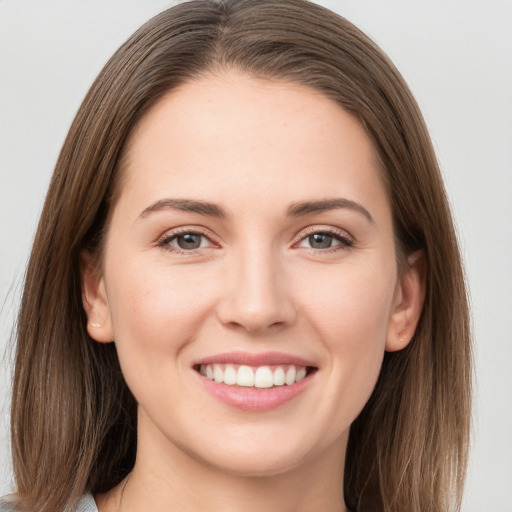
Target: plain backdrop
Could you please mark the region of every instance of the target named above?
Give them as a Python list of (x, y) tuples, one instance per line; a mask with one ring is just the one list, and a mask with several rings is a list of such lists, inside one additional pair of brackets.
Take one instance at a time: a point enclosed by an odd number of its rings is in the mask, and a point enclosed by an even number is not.
[[(423, 111), (436, 148), (455, 215), (471, 294), (475, 347), (475, 407), (471, 459), (463, 512), (512, 512), (512, 0), (330, 0), (319, 2), (347, 17), (374, 39), (390, 56), (409, 83)], [(17, 307), (26, 261), (49, 179), (65, 135), (85, 92), (109, 56), (144, 21), (170, 4), (162, 0), (32, 0), (0, 0), (0, 431), (0, 496), (12, 488), (8, 426), (11, 361), (9, 336)]]

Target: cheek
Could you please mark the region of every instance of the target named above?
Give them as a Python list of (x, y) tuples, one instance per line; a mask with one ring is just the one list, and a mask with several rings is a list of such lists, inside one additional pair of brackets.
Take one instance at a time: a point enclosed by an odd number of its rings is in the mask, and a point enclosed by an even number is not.
[(360, 411), (370, 396), (379, 375), (384, 354), (387, 331), (396, 281), (395, 267), (384, 265), (345, 268), (333, 272), (329, 280), (324, 280), (330, 284), (321, 290), (313, 286), (316, 280), (312, 279), (310, 289), (314, 291), (303, 302), (303, 309), (308, 312), (309, 323), (313, 328), (313, 332), (320, 338), (326, 358), (328, 371), (332, 385), (327, 387), (326, 403), (343, 403), (347, 407), (331, 412), (335, 415), (343, 414), (343, 423), (350, 423)]
[(198, 330), (211, 310), (213, 301), (212, 290), (202, 284), (204, 279), (184, 266), (180, 268), (173, 268), (165, 265), (149, 264), (147, 260), (134, 265), (127, 262), (114, 268), (108, 290), (117, 351), (124, 378), (139, 404), (152, 404), (157, 396), (162, 394), (162, 386), (182, 391), (172, 399), (177, 402), (187, 396), (187, 390), (183, 388), (183, 375), (190, 370), (183, 360), (184, 349), (196, 339)]
[[(363, 265), (347, 265), (343, 267), (327, 269), (326, 275), (321, 276), (309, 273), (309, 283), (305, 283), (305, 289), (310, 290), (302, 299), (302, 306), (305, 311), (309, 311), (318, 331), (324, 334), (334, 348), (341, 347), (345, 350), (357, 350), (366, 343), (384, 344), (396, 283), (396, 268), (385, 261), (381, 264)], [(318, 286), (323, 282), (325, 286)]]
[(166, 352), (176, 352), (193, 337), (195, 331), (212, 307), (213, 284), (204, 279), (189, 266), (173, 267), (160, 264), (152, 264), (141, 259), (138, 263), (119, 265), (113, 270), (108, 291), (110, 307), (118, 351), (133, 350), (144, 352), (147, 358), (149, 351)]

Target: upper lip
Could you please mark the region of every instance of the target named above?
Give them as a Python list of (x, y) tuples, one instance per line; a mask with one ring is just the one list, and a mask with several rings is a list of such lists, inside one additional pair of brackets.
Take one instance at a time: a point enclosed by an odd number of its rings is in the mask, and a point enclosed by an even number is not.
[(222, 364), (229, 364), (253, 366), (276, 365), (291, 365), (307, 367), (317, 367), (313, 362), (297, 356), (279, 352), (254, 353), (240, 352), (227, 352), (205, 357), (195, 362), (195, 365)]

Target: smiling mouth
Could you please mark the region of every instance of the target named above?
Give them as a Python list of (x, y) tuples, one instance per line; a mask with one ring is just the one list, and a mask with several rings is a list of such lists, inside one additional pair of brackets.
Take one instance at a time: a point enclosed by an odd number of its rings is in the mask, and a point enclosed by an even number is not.
[(197, 364), (193, 368), (204, 377), (218, 384), (223, 384), (234, 387), (255, 388), (261, 390), (286, 386), (290, 386), (301, 381), (311, 374), (316, 372), (317, 368), (312, 366), (290, 365), (268, 365), (256, 366), (229, 364), (215, 364)]

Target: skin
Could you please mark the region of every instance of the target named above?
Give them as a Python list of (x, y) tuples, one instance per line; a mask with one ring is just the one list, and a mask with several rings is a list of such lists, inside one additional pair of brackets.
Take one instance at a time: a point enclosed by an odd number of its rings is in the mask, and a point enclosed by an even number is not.
[[(349, 427), (368, 399), (377, 380), (385, 350), (401, 350), (411, 339), (423, 304), (422, 260), (419, 255), (409, 256), (409, 264), (401, 273), (397, 269), (391, 210), (374, 148), (358, 120), (313, 89), (280, 81), (259, 80), (231, 71), (197, 79), (166, 95), (144, 117), (132, 133), (123, 162), (121, 190), (112, 212), (102, 261), (99, 265), (89, 259), (83, 270), (84, 304), (90, 321), (88, 331), (99, 342), (115, 341), (125, 379), (139, 404), (137, 464), (128, 479), (110, 493), (96, 496), (100, 511), (165, 510), (211, 510), (346, 511), (341, 484)], [(200, 358), (235, 351), (257, 354), (274, 350), (307, 359), (317, 367), (304, 392), (282, 406), (263, 412), (243, 411), (219, 401), (204, 389), (193, 366)], [(225, 210), (226, 218), (153, 205), (167, 198), (211, 202)], [(289, 208), (298, 203), (341, 198), (359, 204), (299, 215), (289, 216)], [(201, 232), (200, 248), (180, 252), (176, 232)], [(331, 248), (318, 247), (310, 234), (334, 232)]]

